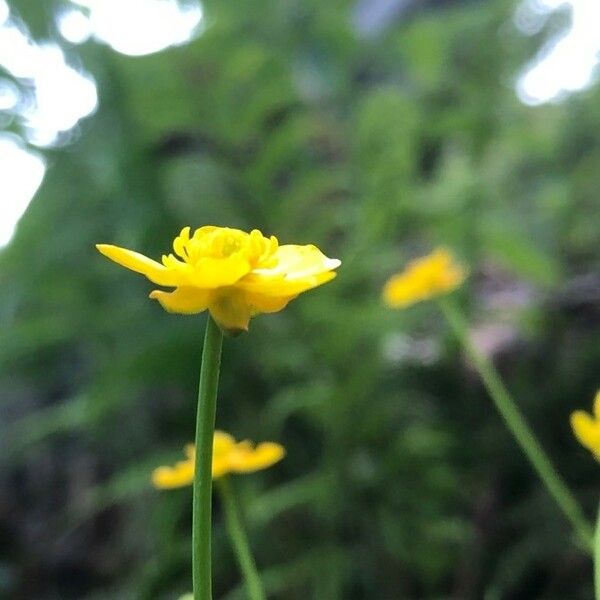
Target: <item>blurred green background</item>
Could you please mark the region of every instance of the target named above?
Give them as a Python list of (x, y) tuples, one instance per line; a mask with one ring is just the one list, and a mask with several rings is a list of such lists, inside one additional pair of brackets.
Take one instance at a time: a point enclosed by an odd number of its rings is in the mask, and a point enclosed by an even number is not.
[[(471, 278), (458, 295), (469, 315), (477, 344), (495, 361), (564, 478), (593, 518), (598, 497), (597, 463), (572, 437), (567, 418), (574, 408), (589, 408), (598, 383), (600, 302), (598, 231), (600, 175), (600, 88), (593, 86), (554, 102), (527, 105), (516, 95), (515, 81), (544, 45), (569, 25), (569, 11), (549, 13), (511, 1), (204, 0), (201, 25), (190, 41), (144, 56), (127, 56), (95, 38), (76, 45), (61, 37), (59, 25), (67, 10), (90, 11), (62, 0), (12, 0), (9, 17), (39, 44), (52, 40), (61, 46), (69, 64), (94, 78), (99, 99), (96, 112), (47, 142), (36, 142), (25, 108), (35, 103), (35, 83), (3, 65), (0, 80), (18, 94), (21, 102), (0, 112), (0, 124), (12, 143), (26, 143), (47, 161), (45, 179), (0, 260), (0, 597), (10, 599), (174, 599), (190, 589), (190, 489), (160, 493), (148, 485), (152, 468), (179, 459), (182, 446), (193, 438), (197, 380), (205, 318), (168, 315), (147, 298), (151, 283), (106, 261), (93, 249), (96, 242), (113, 243), (159, 257), (184, 225), (216, 224), (273, 233), (284, 243), (313, 243), (343, 263), (336, 281), (295, 300), (284, 312), (254, 318), (249, 333), (225, 342), (217, 423), (237, 437), (283, 442), (289, 454), (276, 468), (234, 480), (245, 514), (252, 545), (271, 599), (331, 600), (591, 598), (592, 564), (501, 423), (487, 395), (432, 303), (398, 313), (383, 308), (379, 295), (386, 277), (438, 244), (449, 245), (470, 266)], [(214, 532), (215, 597), (234, 600), (245, 597), (216, 501)], [(137, 22), (125, 14), (112, 23), (132, 35), (144, 26), (143, 10)], [(56, 83), (55, 91), (67, 106), (70, 92)]]

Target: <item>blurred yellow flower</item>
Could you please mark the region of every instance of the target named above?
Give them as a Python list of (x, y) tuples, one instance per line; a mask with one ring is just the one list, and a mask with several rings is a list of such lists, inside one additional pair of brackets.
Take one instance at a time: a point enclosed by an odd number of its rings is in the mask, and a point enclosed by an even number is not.
[[(272, 442), (263, 442), (254, 447), (252, 443), (247, 441), (236, 442), (232, 436), (224, 432), (216, 430), (214, 434), (213, 443), (212, 476), (214, 480), (229, 473), (246, 473), (265, 469), (280, 461), (285, 456), (285, 449), (279, 444)], [(172, 467), (163, 466), (153, 470), (152, 481), (155, 487), (165, 489), (181, 487), (192, 484), (194, 476), (195, 454), (195, 448), (193, 444), (189, 444), (185, 448), (186, 459), (177, 463)]]
[(592, 452), (597, 460), (600, 460), (600, 390), (596, 393), (593, 405), (593, 416), (581, 410), (575, 411), (571, 414), (570, 420), (573, 431), (576, 437), (581, 444)]
[(185, 227), (173, 243), (174, 254), (163, 255), (161, 264), (134, 251), (106, 244), (96, 246), (101, 253), (118, 264), (146, 276), (152, 282), (162, 286), (176, 288), (172, 291), (155, 290), (149, 296), (159, 301), (165, 310), (176, 313), (191, 314), (208, 310), (217, 323), (224, 329), (232, 332), (247, 330), (250, 318), (256, 314), (280, 311), (299, 294), (329, 281), (335, 277), (334, 270), (341, 264), (339, 260), (327, 258), (315, 245), (279, 245), (276, 237), (265, 238), (258, 229), (248, 233), (237, 229), (209, 226), (204, 226), (191, 233), (190, 227)]
[(383, 300), (390, 308), (404, 308), (416, 303), (453, 290), (461, 285), (466, 277), (466, 271), (463, 266), (456, 262), (452, 254), (446, 248), (438, 248), (430, 254), (409, 263), (405, 270), (391, 277), (384, 286), (383, 293)]

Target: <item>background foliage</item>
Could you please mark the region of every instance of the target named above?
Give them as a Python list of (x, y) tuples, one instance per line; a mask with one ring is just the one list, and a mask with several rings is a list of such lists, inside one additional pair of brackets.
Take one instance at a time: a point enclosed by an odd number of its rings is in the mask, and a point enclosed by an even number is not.
[[(534, 108), (519, 103), (512, 84), (549, 30), (525, 39), (511, 23), (514, 2), (427, 2), (413, 7), (374, 32), (357, 27), (357, 6), (346, 0), (206, 0), (206, 31), (189, 45), (136, 59), (92, 42), (66, 50), (97, 79), (101, 105), (73, 143), (45, 151), (51, 169), (10, 245), (0, 253), (0, 478), (0, 596), (8, 598), (171, 599), (191, 588), (189, 561), (190, 490), (158, 493), (148, 486), (151, 468), (175, 458), (192, 435), (204, 317), (169, 316), (147, 298), (149, 283), (102, 260), (92, 245), (105, 241), (160, 256), (183, 225), (219, 224), (274, 233), (284, 242), (313, 243), (344, 261), (337, 281), (294, 302), (282, 313), (253, 320), (250, 334), (226, 341), (217, 424), (239, 437), (282, 441), (289, 454), (277, 468), (234, 481), (243, 502), (253, 546), (271, 596), (284, 599), (511, 598), (590, 598), (592, 566), (500, 422), (480, 384), (432, 304), (397, 313), (382, 308), (378, 293), (385, 278), (409, 259), (443, 242), (456, 250), (471, 267), (472, 277), (461, 294), (480, 346), (492, 354), (556, 464), (592, 516), (597, 498), (596, 464), (571, 438), (568, 412), (591, 404), (600, 360), (597, 214), (600, 183), (600, 89), (594, 88), (560, 103)], [(215, 583), (217, 597), (232, 600), (244, 597), (216, 504)], [(52, 13), (61, 2), (11, 2), (38, 37), (55, 36)]]

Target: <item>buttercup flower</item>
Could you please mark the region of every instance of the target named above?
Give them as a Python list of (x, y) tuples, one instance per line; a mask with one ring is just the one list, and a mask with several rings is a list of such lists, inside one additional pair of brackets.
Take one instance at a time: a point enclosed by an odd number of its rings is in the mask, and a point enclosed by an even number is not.
[(247, 233), (238, 229), (204, 226), (191, 233), (190, 227), (185, 227), (173, 243), (174, 254), (163, 255), (161, 264), (135, 251), (105, 244), (95, 246), (101, 253), (118, 264), (146, 276), (152, 282), (162, 286), (176, 288), (172, 291), (155, 290), (149, 296), (159, 301), (165, 310), (176, 313), (191, 314), (207, 310), (223, 329), (233, 332), (247, 330), (250, 318), (256, 314), (278, 312), (299, 294), (329, 281), (337, 275), (332, 271), (341, 264), (340, 260), (328, 258), (315, 245), (279, 245), (276, 237), (265, 238), (258, 229)]
[[(214, 434), (213, 443), (212, 474), (213, 480), (229, 473), (246, 473), (265, 469), (280, 461), (285, 456), (285, 449), (279, 444), (272, 442), (263, 442), (254, 447), (252, 443), (247, 441), (236, 442), (232, 436), (224, 432), (216, 430)], [(152, 475), (152, 481), (155, 487), (165, 489), (187, 486), (193, 484), (195, 460), (195, 448), (193, 444), (188, 444), (185, 448), (186, 459), (177, 463), (172, 467), (163, 466), (155, 469)]]
[(572, 413), (570, 419), (573, 432), (580, 443), (594, 454), (595, 458), (600, 461), (600, 390), (596, 393), (593, 405), (593, 416), (583, 411), (579, 410)]
[(386, 283), (383, 290), (383, 300), (390, 308), (404, 308), (416, 303), (448, 292), (453, 290), (462, 284), (466, 277), (466, 271), (463, 266), (456, 262), (450, 251), (444, 248), (438, 248), (430, 254), (422, 258), (410, 262), (404, 271), (393, 276)]

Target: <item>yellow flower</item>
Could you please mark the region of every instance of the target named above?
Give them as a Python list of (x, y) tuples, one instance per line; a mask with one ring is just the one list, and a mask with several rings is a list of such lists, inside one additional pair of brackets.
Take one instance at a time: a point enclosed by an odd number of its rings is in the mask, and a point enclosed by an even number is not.
[(250, 318), (259, 313), (270, 313), (280, 311), (299, 294), (335, 278), (334, 270), (341, 264), (339, 260), (327, 258), (315, 245), (279, 245), (276, 237), (265, 238), (258, 229), (247, 233), (238, 229), (204, 226), (194, 231), (192, 236), (190, 227), (185, 227), (173, 243), (174, 254), (163, 255), (161, 264), (134, 251), (106, 244), (97, 244), (97, 248), (102, 254), (122, 266), (144, 275), (155, 284), (176, 289), (172, 291), (155, 290), (149, 296), (159, 301), (165, 310), (176, 313), (191, 314), (207, 310), (223, 329), (233, 332), (247, 330)]
[(592, 452), (597, 460), (600, 460), (600, 390), (596, 393), (593, 405), (593, 416), (581, 410), (575, 411), (571, 414), (570, 420), (573, 431), (576, 437), (581, 444)]
[(463, 266), (456, 262), (450, 252), (444, 248), (438, 248), (430, 254), (422, 258), (410, 262), (404, 271), (393, 276), (386, 283), (383, 290), (383, 300), (390, 308), (404, 308), (416, 303), (453, 290), (462, 284), (466, 277), (466, 271)]
[[(254, 447), (252, 443), (248, 441), (236, 442), (232, 436), (224, 432), (216, 430), (214, 434), (213, 443), (212, 474), (213, 480), (229, 473), (246, 473), (265, 469), (280, 461), (285, 456), (285, 449), (279, 444), (272, 442), (263, 442)], [(195, 462), (195, 448), (193, 444), (188, 444), (185, 448), (186, 459), (177, 463), (172, 467), (163, 466), (153, 470), (152, 481), (155, 487), (164, 489), (175, 488), (189, 485), (193, 482)]]

